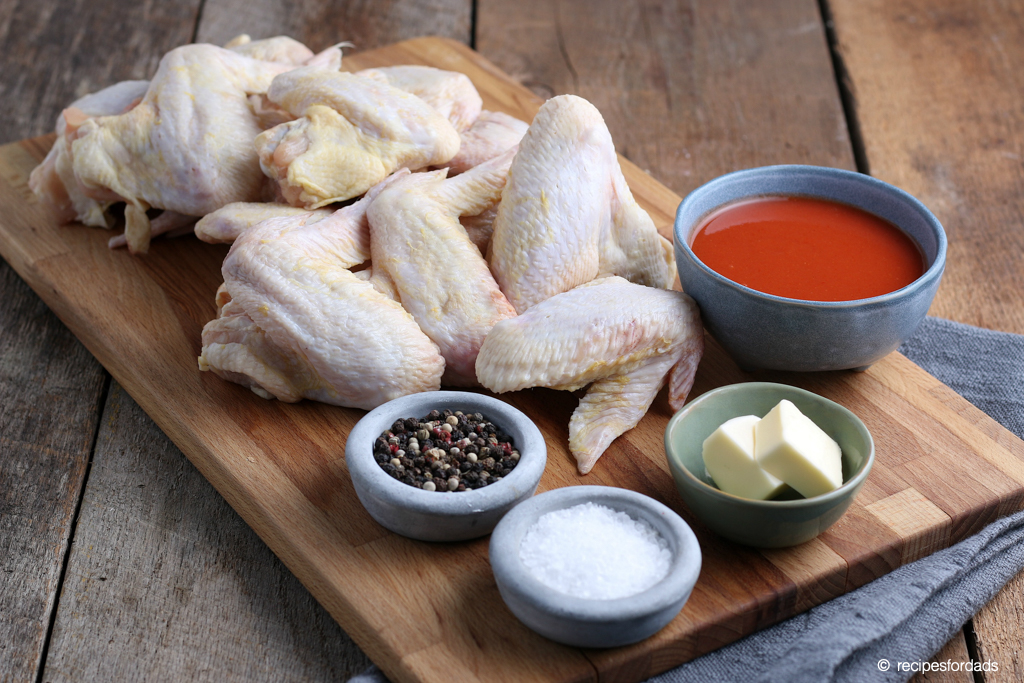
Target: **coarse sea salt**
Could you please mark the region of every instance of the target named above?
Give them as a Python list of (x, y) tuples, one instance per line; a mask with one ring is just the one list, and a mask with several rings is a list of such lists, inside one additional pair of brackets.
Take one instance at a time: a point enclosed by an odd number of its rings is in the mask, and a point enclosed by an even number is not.
[(520, 545), (519, 556), (532, 575), (548, 587), (571, 596), (599, 600), (607, 600), (628, 597), (648, 589), (667, 575), (671, 560), (671, 553), (665, 540), (648, 523), (634, 519), (627, 514), (602, 505), (589, 502), (544, 514), (527, 530)]

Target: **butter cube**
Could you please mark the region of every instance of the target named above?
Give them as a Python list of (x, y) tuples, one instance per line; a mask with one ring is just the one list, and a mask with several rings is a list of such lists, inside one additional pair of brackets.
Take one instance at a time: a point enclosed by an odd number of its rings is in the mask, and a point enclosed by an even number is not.
[(782, 481), (764, 471), (754, 458), (754, 426), (761, 420), (752, 414), (728, 420), (703, 442), (703, 459), (708, 473), (722, 491), (738, 496), (760, 500), (771, 498), (778, 494), (785, 485)]
[(758, 463), (769, 473), (780, 479), (807, 498), (826, 493), (842, 485), (841, 449), (838, 444), (788, 400), (781, 400), (755, 427), (755, 456)]

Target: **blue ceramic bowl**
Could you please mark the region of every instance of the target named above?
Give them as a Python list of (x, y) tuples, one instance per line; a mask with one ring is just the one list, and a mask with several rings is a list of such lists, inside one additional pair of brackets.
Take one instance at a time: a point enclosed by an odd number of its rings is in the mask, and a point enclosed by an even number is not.
[[(504, 401), (475, 392), (435, 391), (407, 395), (382, 404), (363, 417), (351, 431), (345, 445), (345, 462), (358, 498), (372, 517), (384, 527), (403, 536), (424, 541), (461, 541), (487, 535), (512, 507), (534, 495), (546, 465), (547, 453), (544, 437), (535, 423), (523, 413)], [(481, 413), (508, 433), (522, 454), (520, 461), (508, 476), (483, 488), (454, 493), (428, 492), (395, 480), (380, 468), (373, 456), (373, 442), (398, 419), (423, 416), (436, 409)]]
[[(904, 191), (867, 175), (838, 169), (796, 165), (754, 168), (724, 175), (692, 191), (679, 206), (674, 227), (675, 254), (682, 288), (698, 303), (705, 326), (742, 368), (805, 371), (863, 369), (887, 355), (913, 334), (925, 316), (940, 283), (946, 259), (947, 241), (942, 225), (920, 201)], [(836, 201), (865, 210), (894, 224), (918, 244), (928, 265), (923, 275), (905, 288), (880, 296), (852, 301), (820, 302), (785, 298), (753, 290), (716, 273), (697, 258), (691, 248), (694, 233), (708, 214), (727, 204), (740, 200), (773, 195), (803, 196)]]
[[(676, 617), (688, 599), (700, 573), (702, 557), (698, 541), (688, 524), (668, 507), (640, 493), (615, 487), (590, 485), (559, 488), (538, 495), (514, 507), (496, 526), (489, 545), (489, 557), (499, 591), (509, 610), (528, 627), (546, 637), (561, 643), (577, 647), (597, 648), (616, 647), (638, 642), (654, 634)], [(602, 505), (648, 523), (665, 539), (672, 556), (668, 574), (661, 580), (642, 592), (628, 597), (604, 600), (582, 598), (559, 592), (534, 577), (520, 558), (520, 547), (524, 536), (543, 514), (589, 502)]]

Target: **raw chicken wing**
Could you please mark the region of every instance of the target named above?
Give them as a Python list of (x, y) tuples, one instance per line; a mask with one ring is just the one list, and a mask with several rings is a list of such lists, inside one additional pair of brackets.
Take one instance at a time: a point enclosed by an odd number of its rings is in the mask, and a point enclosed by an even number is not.
[(482, 99), (470, 80), (465, 74), (417, 65), (401, 65), (403, 66), (382, 67), (358, 71), (354, 75), (375, 80), (415, 95), (434, 108), (452, 123), (453, 127), (459, 132), (466, 131), (480, 117), (482, 106)]
[(303, 225), (304, 217), (273, 218), (244, 232), (234, 243), (222, 269), (231, 303), (204, 330), (200, 368), (212, 370), (225, 378), (288, 402), (308, 398), (338, 405), (369, 409), (401, 395), (438, 389), (445, 364), (435, 345), (398, 302), (381, 293), (367, 277), (347, 270), (367, 258), (365, 211), (377, 192), (371, 191), (365, 198), (312, 225)]
[(306, 216), (305, 224), (310, 225), (331, 215), (334, 211), (330, 209), (309, 210), (278, 203), (236, 202), (225, 206), (203, 217), (195, 226), (195, 234), (200, 240), (210, 243), (232, 243), (245, 230), (271, 218)]
[(330, 394), (330, 389), (301, 353), (296, 353), (277, 345), (269, 339), (265, 331), (258, 327), (237, 302), (232, 301), (223, 285), (218, 292), (218, 317), (204, 327), (202, 335), (203, 350), (199, 360), (200, 370), (211, 371), (226, 380), (241, 384), (265, 399), (277, 398), (286, 402), (296, 402), (304, 398)]
[(302, 65), (314, 57), (314, 53), (305, 45), (288, 36), (279, 36), (253, 41), (249, 35), (241, 34), (225, 44), (224, 48), (256, 60), (282, 63), (297, 66)]
[[(106, 210), (112, 202), (98, 200), (88, 196), (75, 178), (71, 160), (70, 140), (65, 136), (66, 128), (65, 113), (61, 113), (56, 122), (57, 139), (42, 163), (31, 172), (29, 186), (42, 203), (49, 206), (61, 223), (77, 220), (85, 225), (110, 228)], [(139, 103), (149, 87), (149, 80), (121, 82), (75, 101), (68, 107), (81, 122), (88, 118), (121, 114)]]
[[(461, 143), (459, 152), (447, 165), (450, 176), (462, 173), (497, 156), (516, 147), (528, 128), (528, 124), (503, 113), (483, 111), (471, 128), (460, 135)], [(501, 197), (497, 197), (492, 205), (476, 216), (464, 216), (460, 221), (474, 243), (483, 255), (487, 254)]]
[(438, 346), (446, 362), (445, 385), (476, 386), (475, 362), (481, 343), (495, 323), (515, 315), (515, 311), (498, 288), (481, 254), (459, 222), (459, 216), (479, 214), (500, 195), (514, 150), (453, 179), (445, 179), (445, 170), (410, 175), (387, 188), (369, 208), (373, 270), (384, 270), (391, 277), (403, 305), (412, 315), (421, 328)]
[(399, 168), (415, 169), (446, 163), (459, 149), (458, 133), (444, 116), (418, 97), (375, 80), (313, 67), (302, 67), (275, 78), (268, 93), (270, 100), (299, 118), (271, 129), (260, 135), (255, 142), (263, 171), (277, 182), (285, 199), (292, 205), (314, 208), (357, 197)]
[[(197, 217), (178, 213), (173, 211), (165, 210), (150, 222), (150, 237), (154, 238), (161, 235), (165, 235), (170, 238), (191, 234), (197, 222)], [(112, 249), (127, 246), (127, 238), (125, 233), (114, 236), (108, 240), (108, 246)]]
[(475, 365), (482, 386), (499, 393), (540, 386), (572, 391), (592, 384), (572, 416), (569, 427), (569, 444), (581, 474), (587, 474), (613, 440), (639, 423), (668, 377), (670, 406), (676, 410), (682, 407), (703, 351), (703, 331), (697, 307), (691, 298), (680, 292), (637, 285), (615, 276), (602, 278), (544, 300), (517, 317), (497, 323), (484, 342)]
[[(132, 252), (144, 252), (148, 248), (150, 226), (145, 211), (151, 207), (169, 209), (185, 215), (201, 216), (234, 201), (259, 201), (264, 181), (251, 143), (261, 129), (246, 100), (249, 94), (265, 92), (274, 76), (289, 69), (291, 65), (258, 61), (215, 46), (201, 44), (178, 47), (165, 55), (142, 102), (125, 114), (77, 121), (69, 127), (74, 175), (93, 198), (126, 200), (126, 238)], [(73, 123), (67, 111), (64, 119)]]
[[(255, 59), (298, 66), (303, 65), (317, 66), (337, 72), (341, 67), (342, 54), (339, 46), (333, 46), (317, 54), (301, 43), (287, 36), (280, 36), (254, 41), (246, 34), (241, 34), (227, 43), (225, 48)], [(265, 93), (249, 95), (249, 103), (262, 128), (267, 129), (296, 118), (270, 101)]]
[(598, 110), (583, 98), (567, 95), (549, 99), (540, 109), (520, 145), (496, 216), (491, 244), (490, 262), (497, 282), (519, 313), (555, 294), (573, 289), (601, 275), (621, 275), (633, 282), (654, 287), (670, 287), (675, 279), (672, 245), (658, 233), (649, 215), (637, 205), (622, 175), (610, 134)]
[(458, 154), (447, 164), (450, 175), (456, 175), (499, 155), (519, 144), (529, 127), (527, 123), (501, 112), (493, 112), (484, 110), (469, 129), (460, 134), (461, 142)]

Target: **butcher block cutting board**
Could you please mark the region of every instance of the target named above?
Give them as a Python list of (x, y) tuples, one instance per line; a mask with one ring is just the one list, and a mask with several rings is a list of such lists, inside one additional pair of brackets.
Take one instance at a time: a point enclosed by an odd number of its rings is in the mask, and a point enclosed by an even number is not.
[[(214, 295), (227, 249), (188, 238), (154, 242), (148, 255), (137, 257), (107, 248), (108, 231), (74, 225), (58, 226), (27, 188), (28, 175), (53, 142), (49, 136), (0, 147), (0, 252), (393, 681), (638, 681), (826, 601), (961, 539), (999, 517), (1024, 507), (1024, 443), (896, 352), (863, 373), (782, 374), (741, 372), (711, 338), (690, 398), (719, 386), (754, 379), (786, 382), (817, 392), (848, 407), (863, 419), (876, 439), (877, 461), (867, 483), (847, 514), (822, 536), (793, 549), (758, 551), (723, 541), (703, 527), (680, 501), (665, 461), (662, 438), (671, 410), (662, 394), (639, 426), (614, 442), (590, 475), (579, 477), (567, 448), (568, 422), (578, 396), (539, 388), (501, 397), (533, 417), (545, 435), (550, 457), (540, 490), (584, 483), (625, 487), (645, 493), (673, 508), (693, 526), (703, 549), (703, 571), (688, 603), (672, 624), (642, 643), (613, 650), (582, 650), (561, 646), (532, 633), (518, 622), (502, 603), (487, 560), (487, 539), (453, 544), (429, 544), (405, 539), (378, 526), (358, 503), (342, 458), (346, 436), (364, 412), (312, 403), (288, 404), (267, 400), (197, 368), (201, 329), (215, 314)], [(423, 38), (344, 58), (348, 70), (412, 62), (465, 72), (480, 90), (485, 107), (530, 120), (542, 101), (471, 50), (448, 40)], [(679, 197), (623, 159), (625, 174), (636, 196), (668, 238)]]

